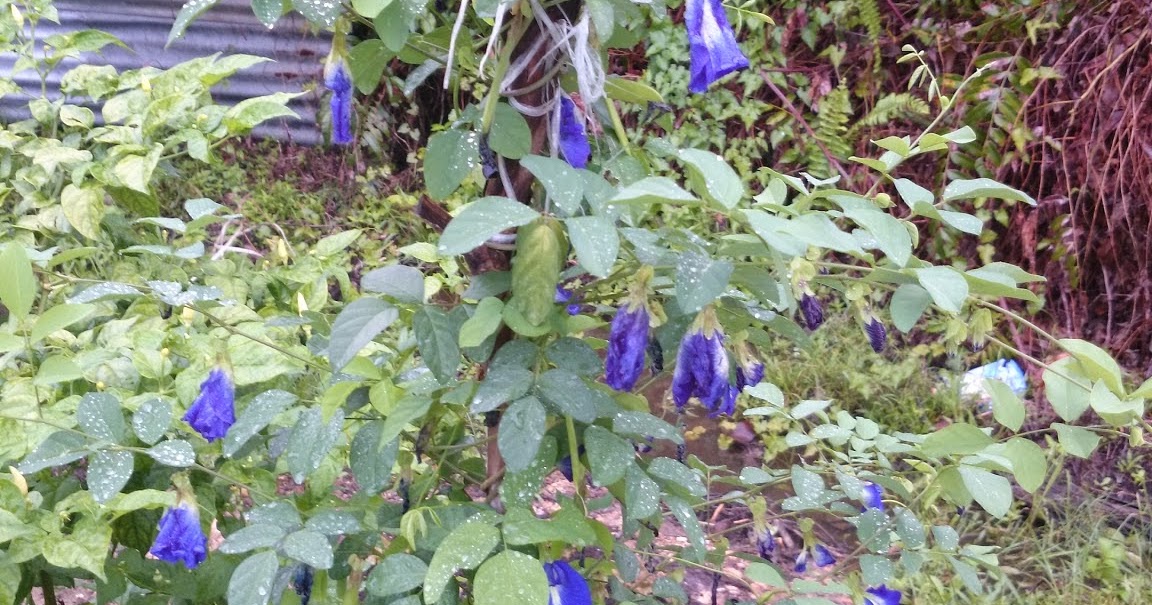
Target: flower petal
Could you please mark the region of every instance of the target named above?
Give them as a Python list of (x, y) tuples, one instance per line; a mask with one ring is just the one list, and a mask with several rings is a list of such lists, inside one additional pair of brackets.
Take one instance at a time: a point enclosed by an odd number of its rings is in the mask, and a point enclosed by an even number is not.
[(690, 48), (690, 77), (689, 90), (696, 93), (704, 92), (713, 82), (734, 71), (748, 67), (749, 62), (736, 41), (734, 32), (728, 21), (721, 0), (687, 0), (685, 16)]
[(228, 376), (223, 370), (216, 368), (211, 371), (208, 378), (201, 384), (200, 394), (184, 415), (183, 419), (206, 439), (212, 441), (222, 438), (235, 421), (234, 400), (234, 388)]
[(189, 569), (193, 569), (206, 559), (207, 547), (207, 538), (201, 530), (197, 516), (185, 503), (166, 511), (160, 520), (158, 533), (149, 552), (157, 558), (170, 563), (182, 562)]
[(612, 322), (605, 364), (607, 384), (615, 390), (625, 392), (632, 389), (644, 369), (645, 352), (648, 344), (649, 318), (646, 308), (642, 305), (636, 305), (634, 309), (630, 303), (618, 310)]
[(867, 605), (899, 605), (902, 599), (902, 593), (898, 590), (887, 588), (884, 584), (879, 586), (866, 589), (865, 598)]
[(574, 103), (568, 95), (562, 93), (560, 97), (559, 128), (559, 149), (565, 160), (573, 167), (579, 169), (585, 168), (591, 155), (591, 149), (583, 122)]
[(591, 593), (587, 583), (583, 576), (566, 561), (562, 560), (544, 563), (544, 569), (550, 585), (550, 592), (549, 605), (592, 605)]

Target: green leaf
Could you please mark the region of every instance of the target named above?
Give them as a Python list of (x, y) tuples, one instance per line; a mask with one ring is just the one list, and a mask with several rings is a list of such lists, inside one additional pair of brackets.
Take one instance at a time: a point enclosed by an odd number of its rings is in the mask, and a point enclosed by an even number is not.
[(242, 528), (229, 535), (220, 546), (220, 552), (227, 554), (239, 554), (261, 548), (270, 548), (279, 543), (286, 533), (285, 528), (273, 524), (261, 523), (255, 523)]
[(1097, 433), (1083, 428), (1054, 422), (1051, 426), (1057, 433), (1061, 446), (1071, 455), (1085, 459), (1091, 459), (1092, 453), (1100, 443), (1101, 438)]
[(512, 260), (512, 295), (507, 306), (520, 312), (532, 326), (541, 326), (554, 309), (555, 290), (566, 255), (567, 245), (563, 240), (561, 226), (552, 217), (542, 217), (518, 230), (516, 252)]
[(658, 512), (661, 493), (660, 486), (636, 465), (629, 465), (625, 477), (625, 483), (624, 502), (627, 520), (645, 519), (650, 517)]
[(278, 557), (274, 551), (264, 551), (248, 557), (237, 566), (230, 579), (227, 594), (227, 601), (229, 605), (266, 605), (269, 601), (279, 564)]
[(367, 579), (366, 588), (369, 594), (378, 597), (384, 597), (406, 593), (422, 585), (428, 568), (424, 561), (410, 554), (404, 553), (397, 553), (384, 558), (379, 564), (375, 566)]
[(507, 229), (528, 224), (540, 216), (538, 212), (519, 202), (505, 197), (492, 196), (479, 199), (464, 207), (448, 225), (441, 236), (438, 251), (444, 255), (464, 254), (481, 245), (491, 237)]
[(354, 10), (360, 15), (369, 19), (373, 19), (386, 7), (395, 0), (352, 0), (351, 4)]
[(159, 162), (163, 148), (160, 144), (156, 144), (147, 156), (134, 154), (123, 156), (113, 168), (112, 172), (122, 185), (135, 192), (146, 195), (151, 195), (150, 185), (153, 174)]
[(510, 472), (519, 472), (529, 469), (537, 454), (546, 429), (547, 414), (542, 404), (534, 397), (529, 396), (514, 401), (502, 415), (498, 435), (498, 447)]
[(434, 306), (426, 305), (413, 315), (412, 324), (421, 357), (426, 365), (439, 380), (446, 382), (454, 379), (461, 360), (460, 348), (458, 342), (462, 321), (457, 322), (457, 316), (445, 312)]
[(908, 230), (903, 223), (887, 213), (878, 211), (870, 206), (871, 202), (861, 199), (856, 207), (845, 206), (844, 211), (846, 216), (868, 231), (875, 240), (878, 247), (896, 267), (904, 267), (912, 256), (912, 240)]
[(685, 465), (670, 458), (659, 457), (652, 460), (647, 469), (648, 474), (657, 481), (672, 491), (682, 493), (686, 495), (700, 497), (707, 495), (707, 491), (699, 476)]
[(474, 588), (474, 605), (540, 605), (548, 601), (550, 592), (549, 582), (540, 561), (528, 555), (514, 551), (506, 550), (490, 558), (481, 565), (476, 574)]
[(316, 244), (314, 249), (317, 256), (324, 257), (330, 257), (345, 252), (362, 234), (362, 230), (358, 229), (350, 229), (320, 239)]
[(965, 486), (977, 502), (988, 512), (998, 518), (1004, 517), (1009, 511), (1012, 501), (1012, 490), (1010, 482), (1005, 478), (995, 474), (983, 468), (966, 465), (959, 466), (959, 472)]
[(499, 330), (504, 304), (500, 299), (493, 297), (486, 297), (479, 302), (472, 317), (463, 323), (460, 329), (459, 340), (460, 346), (466, 348), (480, 346), (488, 338)]
[(220, 0), (188, 0), (184, 5), (176, 16), (176, 18), (168, 35), (165, 47), (169, 46), (176, 39), (183, 35), (183, 34), (192, 21), (199, 17), (203, 13), (217, 4)]
[(114, 395), (104, 392), (89, 392), (82, 397), (76, 411), (77, 419), (83, 431), (94, 438), (119, 443), (123, 441), (126, 435), (126, 426), (119, 400)]
[(51, 467), (66, 464), (80, 459), (89, 453), (88, 441), (84, 436), (68, 431), (57, 431), (49, 436), (36, 447), (17, 467), (23, 474), (29, 474)]
[(677, 264), (675, 287), (678, 306), (686, 314), (694, 313), (716, 300), (726, 289), (734, 268), (730, 262), (714, 260), (708, 256), (694, 252), (688, 252), (681, 255)]
[[(478, 164), (479, 150), (479, 137), (475, 132), (452, 129), (433, 134), (429, 139), (425, 157), (424, 173), (428, 195), (437, 200), (444, 200), (456, 190)], [(466, 249), (452, 253), (457, 254), (466, 252), (485, 240), (487, 236)], [(508, 200), (520, 207), (524, 205)], [(478, 203), (492, 198), (483, 198)], [(529, 219), (517, 224), (525, 224)], [(516, 225), (508, 225), (498, 230)], [(447, 229), (444, 235), (449, 236)], [(445, 241), (442, 236), (442, 247)]]
[(578, 214), (581, 208), (581, 203), (584, 193), (585, 181), (583, 172), (575, 169), (565, 161), (560, 159), (533, 155), (525, 155), (520, 161), (520, 165), (529, 170), (541, 183), (558, 208), (566, 214), (570, 216)]
[(227, 110), (224, 115), (223, 122), (229, 133), (235, 135), (246, 134), (259, 125), (269, 120), (283, 117), (294, 118), (299, 117), (295, 112), (287, 107), (288, 102), (303, 93), (294, 93), (279, 92), (268, 95), (246, 98)]
[(283, 0), (252, 0), (252, 9), (254, 13), (264, 26), (268, 27), (272, 27), (284, 13), (284, 7)]
[(399, 440), (395, 439), (388, 442), (382, 442), (384, 421), (376, 420), (364, 425), (352, 440), (349, 456), (351, 470), (361, 490), (366, 493), (377, 493), (391, 482), (392, 470), (398, 455)]
[(334, 25), (337, 17), (344, 11), (344, 3), (312, 0), (291, 0), (293, 8), (304, 16), (307, 20), (316, 25), (327, 27), (331, 27)]
[(14, 240), (9, 240), (3, 252), (0, 256), (0, 274), (5, 276), (0, 282), (0, 302), (6, 306), (11, 314), (20, 319), (24, 319), (28, 317), (40, 286), (33, 273), (32, 266), (25, 252), (23, 245)]
[(592, 425), (584, 431), (584, 444), (587, 449), (587, 457), (594, 481), (601, 486), (608, 486), (614, 484), (624, 478), (635, 457), (635, 450), (630, 442), (601, 427)]
[(315, 531), (304, 529), (289, 534), (284, 540), (281, 546), (282, 552), (287, 556), (317, 569), (329, 569), (333, 563), (333, 550), (327, 537)]
[(289, 436), (284, 456), (286, 460), (288, 470), (297, 484), (303, 483), (308, 474), (319, 468), (324, 459), (335, 444), (341, 434), (344, 420), (342, 413), (338, 413), (325, 425), (320, 407), (313, 407), (303, 411)]
[(962, 455), (975, 453), (994, 443), (994, 440), (977, 427), (964, 423), (955, 423), (929, 435), (925, 439), (920, 447), (923, 454), (932, 457), (941, 457), (949, 455)]
[(1002, 425), (1015, 432), (1019, 430), (1025, 420), (1026, 410), (1017, 396), (1007, 384), (997, 379), (984, 379), (983, 384), (985, 391), (991, 394), (994, 418)]
[(229, 457), (234, 456), (250, 439), (256, 435), (278, 415), (289, 407), (297, 399), (295, 395), (281, 390), (269, 390), (257, 395), (240, 414), (236, 421), (229, 429), (224, 439), (223, 446), (223, 453)]
[(518, 111), (506, 103), (498, 103), (495, 110), (495, 115), (488, 137), (489, 147), (498, 154), (509, 159), (519, 160), (529, 153), (531, 149), (531, 131), (523, 115)]
[(863, 554), (859, 560), (863, 581), (866, 585), (873, 586), (884, 584), (890, 581), (894, 574), (893, 566), (891, 562), (887, 557), (870, 554)]
[(581, 423), (590, 424), (600, 415), (595, 401), (608, 396), (590, 387), (577, 375), (567, 370), (559, 369), (552, 369), (541, 375), (537, 382), (541, 397), (548, 403), (555, 406), (561, 413)]
[(1062, 419), (1069, 422), (1076, 421), (1090, 405), (1089, 397), (1091, 381), (1086, 377), (1082, 364), (1077, 359), (1066, 357), (1058, 360), (1045, 369), (1042, 375), (1045, 395), (1053, 409)]
[(420, 269), (404, 265), (393, 265), (376, 269), (362, 276), (361, 287), (366, 291), (383, 294), (404, 303), (424, 303), (424, 276)]
[(541, 519), (528, 509), (519, 507), (509, 509), (503, 523), (503, 534), (505, 542), (514, 546), (552, 542), (561, 542), (576, 546), (585, 546), (597, 543), (597, 534), (590, 525), (583, 512), (571, 500), (561, 499), (562, 507), (551, 519)]
[(61, 192), (60, 197), (62, 211), (70, 224), (80, 233), (89, 239), (96, 240), (100, 238), (101, 234), (100, 226), (105, 214), (105, 190), (99, 186), (79, 187), (68, 183)]
[(1017, 482), (1026, 492), (1033, 493), (1043, 484), (1047, 471), (1047, 460), (1045, 451), (1032, 440), (1016, 437), (1011, 439), (1005, 444), (1004, 455), (1012, 462), (1014, 475)]
[(607, 203), (612, 204), (637, 204), (644, 205), (669, 204), (676, 205), (686, 203), (699, 203), (698, 199), (671, 180), (665, 177), (647, 177), (623, 188)]
[(745, 569), (745, 577), (755, 582), (766, 585), (773, 588), (788, 588), (788, 583), (783, 577), (781, 573), (774, 567), (765, 563), (757, 562), (750, 562)]
[(150, 445), (155, 443), (161, 439), (170, 426), (173, 418), (173, 410), (170, 402), (160, 399), (149, 399), (140, 405), (132, 418), (132, 427), (137, 437), (143, 442)]
[(361, 93), (366, 95), (372, 93), (379, 86), (385, 69), (395, 56), (397, 54), (385, 46), (384, 42), (379, 39), (369, 39), (355, 45), (348, 53), (348, 67), (354, 84)]
[(707, 551), (706, 549), (704, 533), (694, 510), (687, 502), (676, 497), (665, 495), (664, 500), (668, 507), (682, 527), (692, 549), (686, 553), (690, 560), (702, 560)]
[(613, 429), (615, 433), (623, 435), (631, 435), (643, 438), (653, 437), (652, 438), (669, 440), (678, 444), (683, 443), (683, 438), (678, 429), (673, 425), (648, 413), (635, 411), (623, 411), (616, 414), (613, 420)]
[(732, 209), (742, 200), (746, 192), (744, 185), (739, 176), (722, 157), (712, 152), (698, 149), (681, 149), (678, 153), (679, 160), (688, 166), (689, 183), (694, 192), (726, 209)]
[(976, 179), (960, 179), (951, 181), (945, 188), (943, 195), (943, 201), (952, 201), (960, 199), (985, 198), (995, 198), (1011, 200), (1023, 201), (1035, 207), (1036, 202), (1032, 197), (1021, 191), (1007, 186), (991, 179), (983, 178)]
[(179, 468), (185, 468), (191, 466), (195, 463), (195, 453), (190, 443), (183, 440), (168, 440), (158, 444), (147, 450), (148, 455), (162, 464)]
[(914, 270), (921, 285), (931, 296), (936, 305), (948, 312), (954, 314), (959, 313), (968, 295), (969, 288), (968, 283), (962, 274), (948, 267), (928, 267)]
[(586, 378), (593, 378), (604, 372), (604, 363), (599, 356), (588, 343), (583, 340), (572, 337), (565, 337), (552, 342), (545, 351), (546, 358), (560, 369), (564, 369)]
[(347, 365), (359, 352), (365, 346), (399, 317), (399, 312), (394, 306), (378, 298), (370, 297), (362, 297), (347, 305), (337, 316), (332, 327), (328, 350), (331, 369), (336, 372)]
[(86, 570), (102, 580), (106, 579), (104, 566), (111, 543), (112, 529), (110, 524), (100, 522), (85, 516), (68, 535), (50, 534), (43, 539), (43, 557), (49, 564), (66, 569), (78, 568)]
[(556, 439), (550, 436), (545, 436), (539, 448), (539, 452), (530, 469), (519, 473), (506, 473), (499, 489), (501, 499), (507, 507), (526, 507), (531, 506), (543, 484), (544, 478), (555, 470), (557, 451), (557, 444)]
[(30, 333), (30, 338), (34, 344), (51, 334), (86, 318), (95, 311), (96, 306), (85, 304), (70, 304), (66, 303), (52, 307), (37, 319)]
[(923, 523), (909, 510), (904, 508), (900, 508), (895, 511), (894, 515), (896, 523), (896, 532), (907, 548), (916, 549), (922, 548), (926, 542), (926, 536)]
[(907, 333), (913, 328), (923, 315), (933, 298), (926, 289), (914, 284), (903, 284), (893, 294), (889, 308), (893, 323), (901, 332)]
[(103, 504), (122, 490), (132, 475), (134, 458), (131, 452), (124, 451), (104, 450), (89, 457), (89, 464), (87, 470), (87, 480), (88, 488), (96, 502)]
[[(650, 102), (659, 103), (665, 102), (661, 94), (655, 89), (639, 81), (616, 75), (608, 75), (605, 81), (604, 92), (610, 98), (624, 102), (645, 106)], [(593, 11), (593, 18), (596, 22), (598, 32), (600, 32), (602, 41), (607, 39), (601, 30), (600, 20), (596, 20), (596, 13)], [(606, 2), (597, 2), (589, 5), (591, 11), (594, 5), (607, 5), (610, 9), (610, 4)]]
[(494, 410), (503, 404), (522, 397), (526, 394), (532, 385), (534, 374), (527, 369), (511, 365), (502, 365), (490, 368), (484, 379), (480, 384), (471, 402), (470, 412), (476, 414), (484, 413)]
[(388, 443), (397, 438), (407, 425), (423, 418), (431, 406), (432, 400), (425, 396), (410, 395), (403, 397), (385, 420), (380, 439), (383, 443)]
[(83, 370), (71, 359), (62, 355), (54, 355), (43, 360), (33, 381), (36, 386), (50, 386), (83, 378)]
[(619, 253), (620, 245), (619, 236), (613, 221), (607, 217), (597, 216), (585, 216), (565, 219), (564, 221), (568, 229), (568, 234), (581, 266), (596, 277), (606, 278), (610, 273)]
[(1093, 410), (1109, 423), (1118, 426), (1124, 426), (1140, 418), (1144, 410), (1144, 401), (1140, 399), (1132, 399), (1122, 400), (1113, 393), (1109, 389), (1103, 381), (1096, 381), (1089, 396), (1089, 401)]
[(1124, 393), (1122, 382), (1122, 372), (1117, 362), (1103, 349), (1082, 339), (1059, 339), (1059, 344), (1079, 361), (1085, 375), (1094, 380), (1102, 380), (1113, 393), (1120, 394)]
[[(474, 569), (488, 558), (489, 553), (500, 543), (500, 532), (493, 525), (482, 522), (466, 522), (457, 527), (442, 541), (430, 560), (423, 586), (423, 594), (426, 602), (438, 602), (452, 577), (459, 571)], [(505, 584), (503, 594), (507, 594), (508, 586), (517, 584)]]

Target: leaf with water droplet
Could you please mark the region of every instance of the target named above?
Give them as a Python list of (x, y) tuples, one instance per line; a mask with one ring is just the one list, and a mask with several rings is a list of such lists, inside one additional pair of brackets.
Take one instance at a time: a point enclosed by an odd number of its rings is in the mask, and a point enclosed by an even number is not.
[(695, 252), (687, 252), (681, 256), (677, 264), (676, 279), (676, 295), (678, 304), (684, 313), (695, 313), (715, 300), (727, 289), (733, 266), (730, 262), (714, 260), (708, 256)]
[(192, 466), (195, 462), (195, 454), (191, 444), (183, 440), (169, 440), (160, 443), (146, 451), (152, 458), (165, 465), (182, 468)]
[(126, 451), (104, 450), (89, 457), (89, 463), (87, 471), (87, 478), (88, 488), (96, 502), (103, 504), (118, 493), (126, 484), (132, 475), (134, 459), (132, 453)]
[(459, 571), (474, 569), (488, 558), (489, 553), (500, 543), (500, 531), (490, 524), (481, 522), (466, 522), (458, 527), (443, 540), (432, 556), (424, 582), (423, 591), (426, 603), (438, 601), (452, 576)]
[(710, 151), (695, 149), (681, 149), (678, 154), (680, 161), (688, 165), (689, 182), (694, 192), (727, 209), (734, 208), (741, 200), (745, 193), (745, 187), (739, 176), (723, 158)]
[(287, 536), (281, 545), (281, 549), (285, 555), (304, 563), (316, 569), (329, 569), (333, 563), (333, 551), (328, 538), (318, 532), (308, 529), (304, 529), (293, 533)]
[(271, 590), (279, 565), (279, 559), (274, 551), (264, 551), (248, 557), (237, 566), (230, 579), (227, 594), (227, 601), (229, 605), (266, 605), (269, 600)]
[(433, 134), (429, 139), (425, 154), (424, 171), (425, 182), (429, 195), (435, 199), (442, 200), (452, 194), (471, 173), (479, 163), (479, 136), (471, 131), (452, 129)]
[(549, 582), (540, 561), (528, 555), (511, 550), (507, 550), (490, 558), (478, 569), (475, 579), (475, 605), (539, 605), (549, 601)]
[(144, 401), (133, 415), (132, 420), (133, 429), (137, 437), (146, 444), (155, 444), (170, 427), (173, 416), (173, 409), (170, 402), (157, 398)]
[(104, 392), (92, 392), (84, 394), (77, 407), (77, 419), (83, 431), (94, 438), (120, 443), (126, 437), (126, 426), (119, 401), (114, 395)]

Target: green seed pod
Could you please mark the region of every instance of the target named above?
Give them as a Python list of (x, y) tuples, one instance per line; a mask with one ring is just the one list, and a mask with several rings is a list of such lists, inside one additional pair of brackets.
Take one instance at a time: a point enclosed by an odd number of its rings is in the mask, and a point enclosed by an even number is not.
[(559, 279), (567, 249), (567, 241), (561, 225), (555, 218), (542, 217), (519, 229), (517, 239), (516, 252), (512, 264), (512, 296), (509, 303), (531, 323), (538, 326), (543, 324), (555, 307), (554, 300), (556, 285)]

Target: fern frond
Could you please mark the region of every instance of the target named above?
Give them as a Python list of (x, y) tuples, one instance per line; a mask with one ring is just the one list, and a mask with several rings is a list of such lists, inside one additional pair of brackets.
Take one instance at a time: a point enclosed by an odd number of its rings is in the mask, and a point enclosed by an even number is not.
[(924, 116), (930, 114), (930, 108), (924, 100), (910, 93), (887, 94), (878, 100), (875, 106), (850, 129), (848, 139), (853, 141), (861, 130), (885, 124), (897, 119), (905, 119), (917, 116)]
[[(850, 93), (843, 82), (822, 99), (812, 127), (818, 140), (822, 142), (832, 156), (839, 158), (847, 158), (852, 152), (851, 140), (846, 136), (848, 132), (847, 124), (853, 112)], [(811, 169), (821, 175), (826, 176), (832, 174), (828, 159), (818, 145), (811, 145), (807, 152), (807, 159)]]
[(878, 43), (883, 30), (883, 26), (879, 7), (876, 0), (853, 0), (852, 3), (857, 12), (860, 23), (867, 31), (870, 41), (874, 44)]

